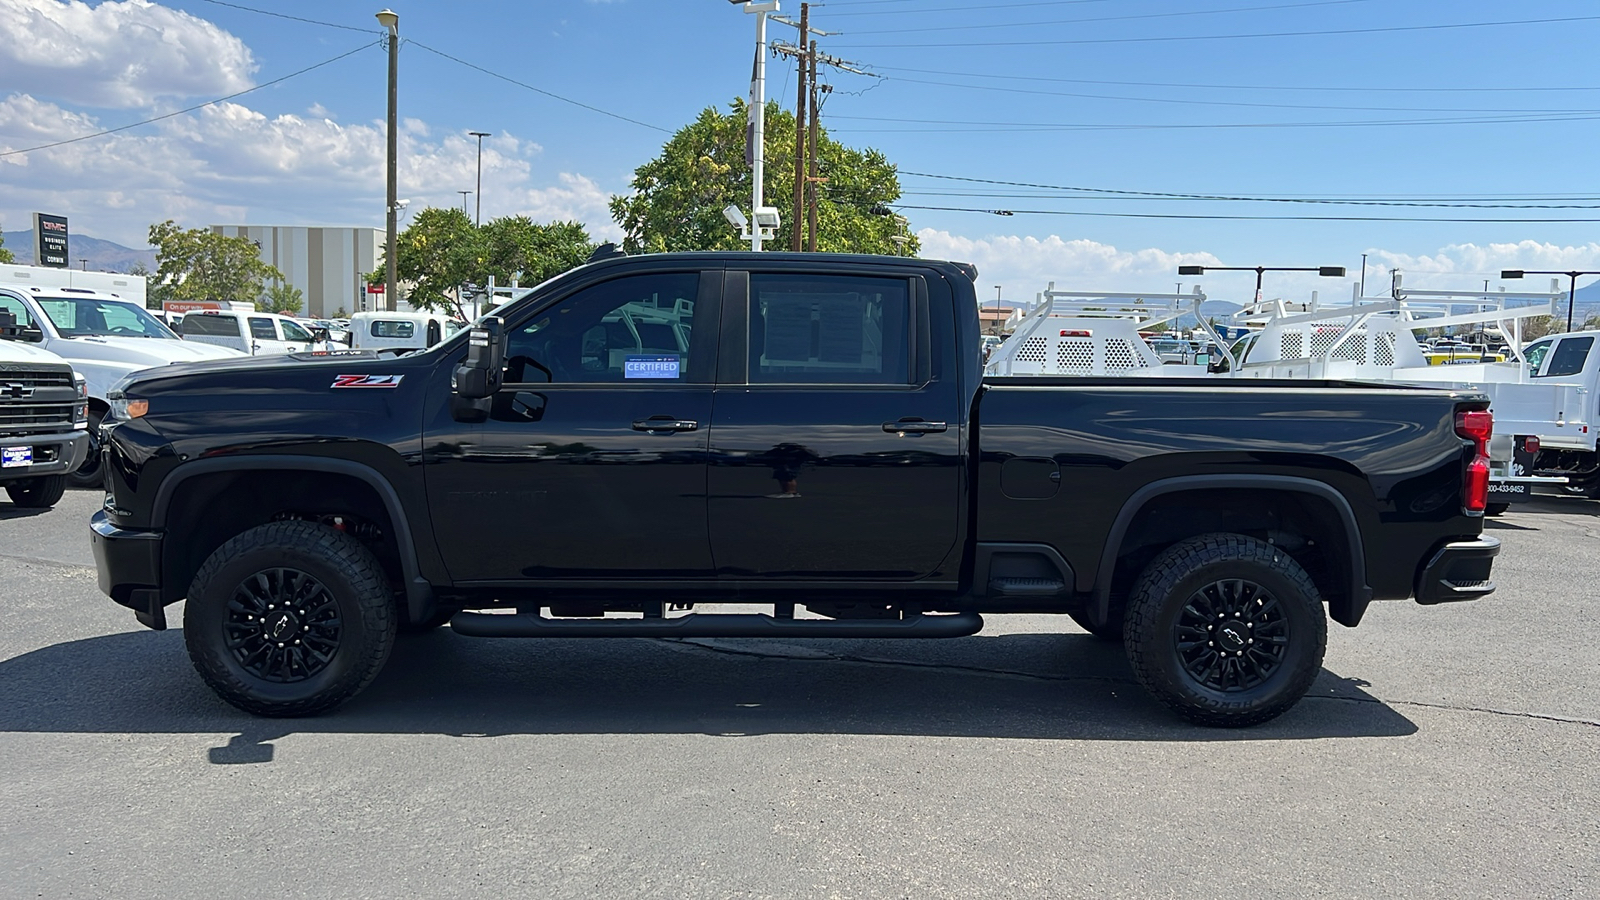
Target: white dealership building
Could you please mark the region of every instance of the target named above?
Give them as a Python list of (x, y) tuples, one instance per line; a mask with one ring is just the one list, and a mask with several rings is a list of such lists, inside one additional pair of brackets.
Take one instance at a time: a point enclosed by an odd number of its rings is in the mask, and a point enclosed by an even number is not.
[(302, 315), (326, 319), (342, 308), (346, 314), (376, 308), (382, 294), (367, 294), (365, 276), (382, 265), (383, 229), (364, 227), (211, 225), (212, 232), (231, 237), (242, 237), (254, 242), (260, 251), (260, 258), (283, 273), (287, 283), (302, 290), (305, 300)]

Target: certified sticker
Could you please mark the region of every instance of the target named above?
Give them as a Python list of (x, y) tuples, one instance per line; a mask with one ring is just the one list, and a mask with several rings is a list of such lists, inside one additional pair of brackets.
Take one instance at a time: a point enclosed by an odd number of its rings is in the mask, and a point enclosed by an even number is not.
[(624, 372), (625, 379), (677, 379), (680, 374), (680, 358), (676, 356), (630, 356), (625, 357)]
[(404, 375), (381, 375), (353, 374), (351, 375), (338, 375), (332, 383), (331, 388), (394, 388), (399, 387)]

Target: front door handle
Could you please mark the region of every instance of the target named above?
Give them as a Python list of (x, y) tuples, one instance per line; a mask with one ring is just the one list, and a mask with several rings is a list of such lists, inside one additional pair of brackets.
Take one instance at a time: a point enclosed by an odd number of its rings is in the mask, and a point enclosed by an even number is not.
[(683, 420), (668, 416), (655, 416), (648, 419), (636, 420), (631, 424), (634, 430), (655, 434), (661, 434), (679, 432), (690, 432), (698, 429), (698, 422), (691, 420)]
[(907, 418), (896, 421), (883, 423), (882, 428), (884, 432), (904, 434), (915, 434), (938, 433), (948, 431), (948, 423), (940, 422), (926, 421), (914, 418)]

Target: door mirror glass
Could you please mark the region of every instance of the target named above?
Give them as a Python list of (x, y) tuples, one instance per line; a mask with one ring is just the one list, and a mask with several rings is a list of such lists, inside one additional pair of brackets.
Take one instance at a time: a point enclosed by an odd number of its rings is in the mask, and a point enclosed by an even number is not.
[(505, 361), (504, 321), (497, 317), (486, 317), (474, 325), (469, 337), (467, 358), (454, 370), (453, 385), (456, 394), (466, 399), (481, 399), (491, 397), (499, 390), (503, 378)]

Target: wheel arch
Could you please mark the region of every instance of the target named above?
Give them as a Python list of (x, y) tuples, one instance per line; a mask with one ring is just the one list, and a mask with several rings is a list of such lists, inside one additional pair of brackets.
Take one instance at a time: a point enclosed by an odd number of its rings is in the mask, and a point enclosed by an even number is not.
[[(1300, 512), (1300, 522), (1309, 522), (1304, 537), (1334, 548), (1325, 571), (1312, 571), (1314, 580), (1327, 597), (1331, 619), (1351, 628), (1358, 624), (1373, 594), (1366, 577), (1364, 546), (1359, 525), (1348, 499), (1337, 488), (1316, 479), (1281, 475), (1214, 475), (1185, 476), (1155, 481), (1134, 492), (1119, 511), (1108, 534), (1095, 575), (1091, 607), (1100, 622), (1109, 618), (1115, 591), (1132, 582), (1126, 564), (1130, 551), (1140, 550), (1140, 533), (1148, 528), (1153, 515), (1188, 493), (1209, 496), (1267, 496), (1269, 506), (1251, 511), (1262, 523), (1287, 510)], [(1190, 527), (1175, 530), (1192, 532), (1153, 546), (1157, 550), (1178, 540), (1219, 529), (1209, 521), (1197, 521)]]
[[(350, 460), (294, 455), (275, 455), (200, 459), (179, 467), (161, 483), (153, 503), (151, 524), (168, 532), (162, 562), (165, 603), (179, 598), (205, 557), (232, 536), (232, 533), (204, 536), (204, 525), (197, 523), (191, 531), (198, 541), (173, 540), (178, 536), (167, 524), (174, 507), (193, 505), (202, 498), (217, 499), (246, 490), (238, 486), (240, 476), (255, 473), (312, 473), (316, 485), (339, 484), (358, 485), (370, 495), (362, 498), (358, 491), (342, 498), (371, 506), (386, 518), (385, 538), (396, 557), (400, 586), (406, 599), (408, 613), (416, 619), (426, 616), (434, 600), (432, 586), (421, 574), (415, 542), (408, 515), (396, 489), (372, 467)], [(178, 555), (176, 548), (189, 544), (186, 554)]]

